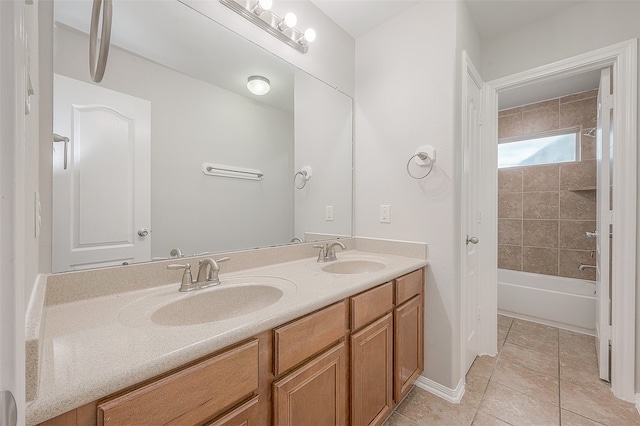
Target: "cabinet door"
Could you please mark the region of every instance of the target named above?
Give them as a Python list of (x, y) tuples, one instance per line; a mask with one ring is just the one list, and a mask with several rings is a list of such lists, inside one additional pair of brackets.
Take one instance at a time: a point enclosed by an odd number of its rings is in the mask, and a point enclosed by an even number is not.
[(381, 425), (392, 411), (393, 383), (392, 371), (393, 367), (393, 319), (390, 313), (357, 333), (351, 336), (351, 417), (353, 425)]
[(319, 356), (312, 359), (274, 383), (273, 388), (274, 411), (273, 416), (274, 424), (279, 426), (338, 425), (346, 425), (346, 386), (347, 376), (346, 372), (347, 358), (345, 342), (341, 342)]
[(394, 386), (394, 398), (397, 403), (407, 394), (414, 382), (423, 370), (423, 330), (424, 326), (423, 321), (423, 314), (422, 298), (419, 294), (394, 310), (394, 341), (395, 345)]

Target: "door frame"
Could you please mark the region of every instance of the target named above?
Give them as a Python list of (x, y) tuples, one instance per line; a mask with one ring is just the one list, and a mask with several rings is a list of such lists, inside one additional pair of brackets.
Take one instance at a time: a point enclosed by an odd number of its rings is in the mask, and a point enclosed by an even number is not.
[[(488, 144), (496, 149), (488, 149), (483, 153), (482, 172), (483, 187), (487, 189), (483, 198), (483, 215), (496, 219), (486, 222), (484, 227), (493, 237), (484, 234), (485, 246), (481, 292), (497, 296), (497, 200), (497, 107), (498, 92), (519, 87), (532, 83), (548, 81), (611, 66), (614, 79), (614, 118), (613, 123), (616, 134), (614, 141), (614, 175), (615, 189), (613, 221), (614, 229), (625, 230), (617, 233), (613, 241), (613, 276), (612, 291), (615, 296), (612, 301), (612, 358), (611, 389), (616, 397), (632, 402), (635, 398), (635, 339), (636, 269), (636, 238), (637, 138), (637, 50), (638, 42), (636, 38), (617, 44), (529, 70), (487, 82), (484, 92), (484, 117), (483, 136)], [(497, 313), (497, 308), (488, 312)]]
[(0, 194), (2, 198), (0, 205), (0, 341), (0, 389), (11, 391), (17, 406), (17, 425), (24, 424), (25, 418), (25, 299), (25, 232), (26, 228), (24, 187), (26, 166), (24, 153), (25, 149), (25, 52), (24, 1), (0, 1), (0, 54), (2, 58), (0, 66), (0, 154)]

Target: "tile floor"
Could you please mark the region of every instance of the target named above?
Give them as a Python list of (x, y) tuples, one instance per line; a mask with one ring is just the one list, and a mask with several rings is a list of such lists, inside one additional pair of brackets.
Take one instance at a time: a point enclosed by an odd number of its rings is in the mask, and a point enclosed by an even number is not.
[(466, 392), (460, 404), (452, 404), (415, 386), (387, 422), (385, 426), (446, 425), (585, 425), (640, 425), (640, 415), (633, 404), (612, 397), (608, 384), (599, 380), (597, 368), (594, 337), (584, 335), (526, 321), (498, 316), (498, 347), (499, 353), (497, 357), (482, 356), (477, 358), (466, 376)]

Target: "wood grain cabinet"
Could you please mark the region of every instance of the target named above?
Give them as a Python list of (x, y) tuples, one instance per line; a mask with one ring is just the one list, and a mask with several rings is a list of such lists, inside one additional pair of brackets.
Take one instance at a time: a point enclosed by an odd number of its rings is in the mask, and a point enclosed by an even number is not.
[(408, 392), (413, 384), (424, 368), (424, 317), (423, 280), (422, 269), (404, 276), (396, 280), (396, 307), (394, 311), (394, 398), (396, 402), (400, 402)]
[(333, 425), (346, 426), (347, 389), (347, 353), (345, 343), (341, 342), (329, 350), (307, 362), (274, 383), (273, 390), (274, 410), (273, 414), (274, 424), (280, 426)]
[(387, 283), (351, 298), (351, 322), (352, 334), (350, 339), (351, 353), (350, 363), (351, 389), (351, 424), (356, 425), (381, 425), (391, 412), (393, 408), (393, 320), (391, 312), (393, 308), (393, 283)]
[(167, 424), (178, 425), (189, 425), (202, 424), (232, 406), (245, 399), (258, 389), (258, 338), (248, 342), (139, 388), (98, 404), (98, 426), (114, 425), (123, 426), (129, 425), (134, 426)]
[(395, 404), (404, 398), (423, 369), (424, 315), (424, 277), (422, 269), (408, 274), (283, 325), (264, 332), (254, 338), (154, 379), (101, 400), (83, 406), (42, 423), (47, 426), (159, 425), (258, 426), (357, 425), (380, 425), (388, 418)]

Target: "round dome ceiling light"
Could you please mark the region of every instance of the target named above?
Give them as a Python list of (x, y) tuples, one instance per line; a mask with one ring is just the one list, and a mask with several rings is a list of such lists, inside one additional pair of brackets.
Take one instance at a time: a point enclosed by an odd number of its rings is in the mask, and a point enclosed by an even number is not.
[(270, 82), (268, 78), (261, 76), (256, 75), (248, 77), (247, 87), (250, 92), (254, 94), (259, 96), (264, 95), (270, 91)]

